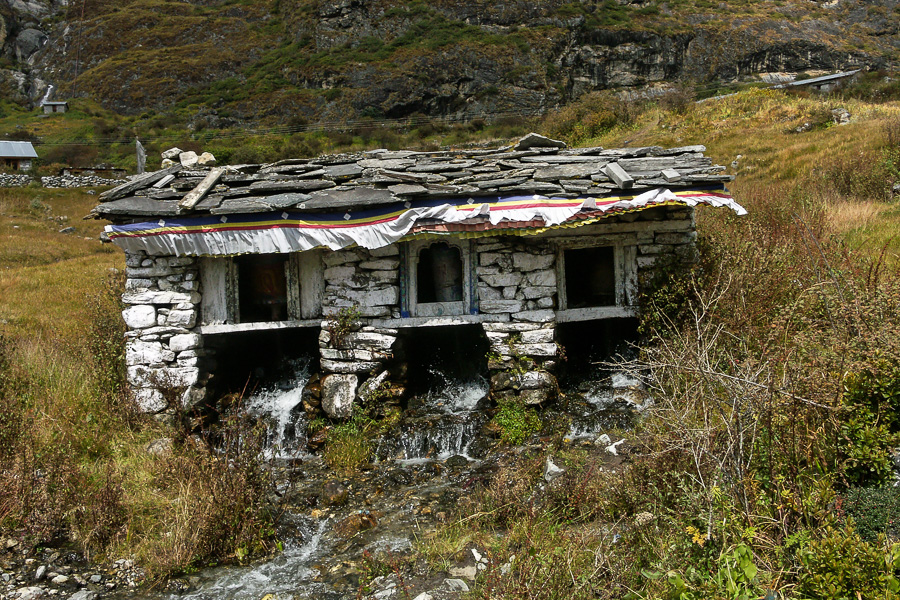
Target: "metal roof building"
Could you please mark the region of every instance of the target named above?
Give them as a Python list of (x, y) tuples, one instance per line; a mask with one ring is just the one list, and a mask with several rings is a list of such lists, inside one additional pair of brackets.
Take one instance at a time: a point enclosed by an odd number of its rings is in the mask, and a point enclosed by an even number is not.
[(38, 156), (31, 142), (23, 141), (5, 141), (0, 141), (0, 166), (10, 167), (19, 170), (29, 170), (32, 165), (32, 159), (37, 158)]

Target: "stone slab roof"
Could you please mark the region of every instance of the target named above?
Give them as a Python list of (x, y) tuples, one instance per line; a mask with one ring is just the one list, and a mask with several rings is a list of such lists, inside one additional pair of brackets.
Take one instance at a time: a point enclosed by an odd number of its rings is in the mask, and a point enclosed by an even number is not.
[(681, 188), (720, 183), (733, 179), (703, 154), (705, 146), (618, 148), (567, 148), (564, 143), (531, 133), (513, 145), (487, 149), (444, 150), (432, 152), (378, 150), (281, 161), (275, 163), (187, 169), (178, 164), (162, 170), (134, 177), (128, 182), (101, 194), (102, 203), (93, 209), (91, 216), (117, 222), (177, 215), (192, 216), (261, 213), (287, 210), (314, 213), (370, 208), (406, 201), (448, 198), (535, 194), (556, 198), (604, 197), (625, 190), (638, 192), (655, 188)]

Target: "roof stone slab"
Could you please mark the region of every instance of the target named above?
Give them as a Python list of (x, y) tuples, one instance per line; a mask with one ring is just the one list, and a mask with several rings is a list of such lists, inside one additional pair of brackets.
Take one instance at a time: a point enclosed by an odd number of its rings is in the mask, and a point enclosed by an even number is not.
[[(283, 211), (329, 212), (354, 210), (407, 201), (460, 196), (484, 197), (498, 194), (517, 195), (539, 194), (556, 197), (609, 195), (618, 189), (641, 190), (657, 187), (686, 187), (728, 181), (732, 178), (703, 154), (705, 146), (697, 145), (666, 149), (656, 146), (633, 148), (566, 148), (564, 143), (531, 133), (513, 146), (424, 152), (379, 150), (323, 156), (311, 159), (288, 159), (264, 165), (230, 165), (208, 196), (190, 209), (178, 209), (178, 202), (208, 175), (209, 169), (183, 169), (179, 166), (136, 177), (100, 196), (105, 202), (95, 207), (90, 216), (120, 222), (156, 216), (252, 213)], [(612, 182), (607, 173), (613, 164), (624, 172)]]

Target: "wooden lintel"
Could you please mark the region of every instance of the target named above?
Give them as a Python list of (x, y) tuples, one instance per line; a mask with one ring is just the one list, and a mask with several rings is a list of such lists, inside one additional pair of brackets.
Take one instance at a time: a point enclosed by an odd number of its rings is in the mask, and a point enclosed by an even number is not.
[(608, 163), (603, 169), (607, 176), (621, 189), (628, 189), (632, 188), (634, 184), (634, 179), (616, 162)]
[(208, 192), (215, 186), (226, 170), (221, 167), (213, 167), (203, 180), (180, 201), (179, 206), (180, 210), (190, 210), (205, 197)]

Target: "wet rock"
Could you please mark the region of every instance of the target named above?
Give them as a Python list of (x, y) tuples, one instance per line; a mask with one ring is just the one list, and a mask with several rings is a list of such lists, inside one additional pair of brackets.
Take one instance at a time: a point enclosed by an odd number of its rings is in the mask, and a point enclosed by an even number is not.
[(350, 373), (345, 374), (331, 374), (322, 379), (322, 408), (330, 418), (342, 419), (350, 417), (356, 394), (358, 379), (357, 375)]
[(448, 591), (455, 592), (469, 592), (470, 590), (469, 586), (463, 580), (456, 578), (448, 578), (444, 580), (444, 584)]
[(519, 397), (523, 402), (526, 405), (530, 406), (539, 405), (546, 402), (550, 399), (552, 391), (548, 389), (527, 389), (520, 392)]
[(452, 468), (463, 468), (468, 466), (468, 460), (465, 456), (459, 455), (455, 455), (450, 457), (445, 461), (445, 465)]
[(47, 568), (45, 565), (40, 565), (37, 569), (34, 576), (34, 580), (36, 581), (40, 581), (44, 578)]
[(559, 467), (548, 457), (545, 463), (543, 476), (546, 482), (551, 482), (557, 478), (565, 472), (564, 469)]
[(70, 596), (70, 600), (94, 600), (98, 597), (98, 593), (91, 590), (83, 589)]
[(18, 596), (18, 600), (35, 600), (46, 596), (46, 592), (43, 588), (32, 586), (17, 588), (16, 593)]
[(333, 480), (326, 483), (323, 487), (322, 498), (325, 504), (329, 506), (341, 506), (347, 503), (349, 495), (349, 489), (341, 482)]
[(374, 515), (367, 512), (361, 512), (349, 516), (335, 524), (334, 529), (335, 534), (342, 538), (348, 538), (360, 532), (376, 527), (378, 523)]

